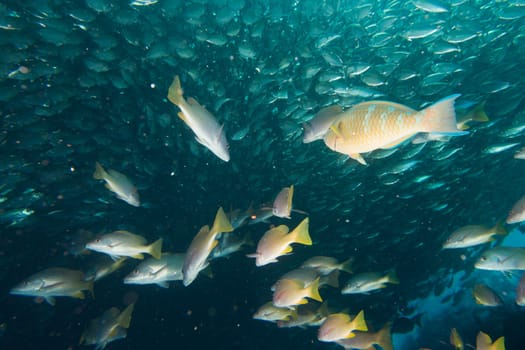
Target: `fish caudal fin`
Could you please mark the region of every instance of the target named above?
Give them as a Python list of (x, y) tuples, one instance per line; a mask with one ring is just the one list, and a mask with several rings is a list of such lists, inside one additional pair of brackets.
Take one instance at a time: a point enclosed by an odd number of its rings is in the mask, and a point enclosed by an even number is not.
[(456, 118), (454, 107), (454, 101), (461, 95), (456, 94), (445, 98), (417, 113), (422, 114), (421, 128), (421, 132), (433, 133), (451, 135), (462, 135), (469, 132), (459, 130), (457, 127)]
[(91, 280), (86, 282), (87, 284), (87, 288), (86, 288), (90, 294), (93, 299), (95, 298), (94, 289), (94, 280)]
[(499, 220), (495, 226), (494, 226), (493, 230), (494, 234), (501, 235), (506, 235), (508, 232), (504, 226), (503, 227), (503, 222), (501, 219), (500, 222)]
[(160, 259), (161, 257), (162, 251), (161, 253), (163, 241), (162, 237), (149, 246), (148, 252), (156, 259)]
[(305, 245), (312, 245), (312, 241), (310, 236), (309, 233), (309, 219), (307, 216), (290, 234), (293, 242)]
[(177, 74), (174, 78), (172, 83), (169, 88), (168, 93), (168, 97), (169, 101), (178, 106), (184, 101), (183, 98), (183, 90), (182, 90), (179, 78)]
[(386, 282), (393, 284), (400, 284), (400, 282), (395, 271), (396, 270), (392, 270), (390, 271), (389, 271), (386, 277)]
[(339, 277), (340, 271), (338, 270), (333, 270), (331, 273), (325, 276), (321, 276), (321, 280), (320, 284), (324, 286), (325, 285), (331, 286), (331, 287), (335, 288), (339, 288)]
[(499, 337), (492, 345), (491, 350), (505, 350), (504, 339), (504, 337)]
[(323, 302), (322, 298), (319, 293), (319, 287), (320, 279), (319, 277), (307, 287), (308, 289), (308, 294), (307, 296), (312, 299), (321, 302)]
[(485, 333), (480, 331), (477, 336), (476, 341), (476, 347), (477, 349), (498, 350), (505, 350), (504, 341), (504, 337), (502, 337), (498, 338), (493, 344), (489, 335)]
[(130, 325), (132, 312), (133, 312), (135, 303), (132, 303), (124, 309), (118, 318), (118, 322), (119, 326), (120, 326), (127, 329)]
[(353, 273), (353, 271), (352, 266), (355, 259), (353, 257), (350, 258), (340, 264), (339, 269), (339, 270), (344, 271), (348, 273)]
[(375, 339), (376, 344), (380, 346), (384, 350), (393, 350), (393, 347), (391, 333), (391, 327), (392, 323), (388, 322), (383, 328), (376, 333), (376, 341)]
[(104, 179), (107, 175), (107, 173), (101, 165), (100, 163), (96, 162), (96, 168), (94, 173), (93, 176), (94, 179), (100, 180)]
[(351, 322), (351, 328), (352, 330), (365, 331), (365, 332), (368, 331), (368, 327), (367, 327), (364, 315), (364, 310), (361, 310)]
[(234, 230), (231, 224), (222, 207), (220, 207), (217, 212), (213, 225), (210, 232), (214, 234), (222, 233), (231, 232)]

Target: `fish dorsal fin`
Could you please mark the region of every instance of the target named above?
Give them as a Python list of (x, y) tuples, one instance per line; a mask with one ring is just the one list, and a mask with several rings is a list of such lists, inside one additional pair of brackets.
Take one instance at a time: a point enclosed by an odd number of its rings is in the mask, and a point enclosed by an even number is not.
[(189, 97), (187, 100), (188, 104), (192, 106), (198, 106), (203, 107), (198, 103), (199, 102), (192, 97)]
[(222, 137), (224, 130), (224, 124), (222, 124), (219, 129), (216, 135), (215, 136), (215, 142), (218, 143), (219, 143)]
[(366, 102), (363, 102), (358, 104), (353, 107), (352, 108), (352, 109), (363, 108), (367, 108), (371, 106), (374, 106), (382, 108), (389, 108), (389, 107), (401, 112), (408, 113), (416, 113), (417, 111), (407, 106), (401, 104), (388, 101), (370, 101)]
[(123, 174), (115, 170), (111, 169), (110, 168), (107, 172), (112, 178), (118, 181), (121, 180), (129, 181), (127, 177)]

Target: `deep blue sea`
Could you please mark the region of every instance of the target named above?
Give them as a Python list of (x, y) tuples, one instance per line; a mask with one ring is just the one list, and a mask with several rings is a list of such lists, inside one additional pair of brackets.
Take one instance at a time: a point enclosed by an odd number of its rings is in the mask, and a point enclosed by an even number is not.
[[(352, 273), (395, 271), (400, 282), (363, 294), (341, 294), (341, 289), (353, 275), (340, 271), (338, 288), (322, 287), (319, 292), (330, 313), (364, 313), (370, 332), (390, 323), (394, 350), (457, 349), (450, 342), (451, 328), (457, 329), (467, 349), (475, 349), (477, 332), (483, 331), (494, 340), (504, 335), (506, 350), (525, 349), (525, 309), (514, 301), (523, 270), (497, 271), (477, 269), (474, 265), (485, 251), (496, 246), (525, 247), (524, 227), (504, 223), (512, 207), (525, 193), (525, 161), (520, 153), (525, 144), (525, 2), (520, 0), (317, 0), (23, 0), (0, 1), (0, 349), (89, 349), (95, 346), (78, 344), (89, 323), (114, 306), (120, 310), (136, 302), (126, 337), (107, 344), (106, 349), (161, 349), (332, 350), (343, 346), (318, 340), (319, 323), (288, 328), (253, 318), (254, 313), (273, 297), (271, 287), (279, 278), (313, 256), (327, 256), (342, 261), (353, 257)], [(169, 287), (122, 283), (141, 261), (130, 258), (117, 270), (94, 283), (94, 297), (85, 292), (85, 299), (58, 296), (54, 307), (37, 295), (25, 296), (10, 294), (13, 288), (32, 275), (49, 268), (61, 267), (90, 273), (105, 254), (84, 249), (86, 244), (103, 234), (126, 229), (150, 242), (163, 238), (162, 252), (185, 253), (202, 226), (212, 224), (218, 208), (244, 214), (246, 219), (230, 234), (250, 242), (226, 257), (206, 260), (210, 268), (185, 288), (180, 281), (169, 282)], [(322, 139), (304, 144), (304, 133), (322, 108), (337, 105), (346, 111), (365, 101), (389, 101), (393, 107), (420, 111), (455, 93), (455, 119), (467, 133), (458, 137), (415, 132), (394, 145), (361, 154), (367, 165), (360, 164), (353, 155), (334, 152)], [(166, 97), (174, 76), (179, 76), (185, 99), (193, 98), (210, 113), (228, 142), (229, 162), (220, 159), (179, 115), (180, 109)], [(312, 245), (293, 244), (292, 253), (259, 267), (251, 257), (264, 233), (279, 225), (295, 227), (307, 216)], [(467, 225), (493, 226), (500, 221), (509, 233), (479, 245), (457, 249), (441, 249), (446, 239), (456, 230)], [(125, 176), (140, 196), (140, 206), (131, 206), (93, 177), (96, 162)], [(256, 209), (275, 209), (274, 200), (283, 188), (294, 186), (292, 218), (272, 217), (257, 223)], [(473, 288), (483, 283), (501, 298), (501, 305), (492, 307), (475, 303)], [(220, 139), (208, 122), (204, 122), (213, 142)], [(489, 120), (473, 115), (482, 110)]]

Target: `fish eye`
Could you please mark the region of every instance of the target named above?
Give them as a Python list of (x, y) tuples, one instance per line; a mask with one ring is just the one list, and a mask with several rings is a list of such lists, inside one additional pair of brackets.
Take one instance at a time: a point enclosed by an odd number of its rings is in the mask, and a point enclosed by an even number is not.
[(481, 256), (480, 261), (484, 262), (485, 261), (488, 259), (484, 256)]

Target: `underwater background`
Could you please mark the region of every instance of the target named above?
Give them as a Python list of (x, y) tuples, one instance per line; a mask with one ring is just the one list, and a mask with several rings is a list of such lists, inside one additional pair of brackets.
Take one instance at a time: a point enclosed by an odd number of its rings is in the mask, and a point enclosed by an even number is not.
[[(312, 256), (323, 255), (343, 260), (354, 257), (354, 271), (397, 271), (400, 283), (369, 294), (343, 295), (336, 288), (321, 289), (321, 295), (335, 310), (365, 311), (366, 320), (377, 328), (392, 321), (394, 349), (454, 349), (449, 340), (451, 327), (458, 330), (466, 344), (474, 344), (479, 330), (495, 339), (504, 335), (506, 349), (524, 349), (525, 311), (514, 302), (521, 273), (478, 270), (473, 265), (483, 251), (493, 245), (525, 246), (519, 225), (506, 225), (509, 235), (487, 245), (443, 251), (442, 244), (454, 229), (471, 224), (493, 225), (506, 218), (514, 203), (525, 194), (525, 161), (513, 156), (524, 145), (525, 3), (519, 0), (363, 1), (316, 1), (244, 0), (187, 1), (33, 0), (0, 2), (0, 228), (0, 349), (80, 349), (79, 340), (88, 322), (113, 306), (120, 309), (137, 300), (126, 338), (108, 344), (107, 349), (337, 349), (341, 346), (317, 341), (317, 327), (285, 328), (251, 318), (261, 305), (272, 299), (271, 284)], [(39, 271), (57, 266), (89, 271), (96, 253), (78, 254), (89, 236), (123, 229), (139, 234), (150, 242), (162, 237), (163, 251), (184, 252), (201, 226), (210, 225), (220, 205), (227, 211), (270, 203), (282, 188), (294, 184), (293, 207), (308, 213), (313, 246), (295, 246), (293, 253), (270, 265), (258, 267), (246, 255), (256, 250), (250, 245), (226, 258), (210, 261), (213, 277), (200, 276), (188, 287), (173, 282), (168, 289), (153, 285), (129, 285), (121, 282), (137, 263), (132, 261), (95, 284), (94, 299), (57, 298), (56, 305), (8, 293), (18, 282)], [(363, 101), (388, 100), (419, 110), (451, 94), (462, 94), (456, 101), (457, 115), (481, 104), (490, 120), (471, 124), (466, 135), (443, 140), (403, 144), (388, 150), (378, 150), (366, 155), (367, 166), (327, 148), (321, 141), (303, 144), (303, 125), (324, 107), (336, 104), (346, 108)], [(197, 98), (223, 125), (232, 159), (225, 163), (196, 141), (192, 131), (177, 116), (178, 108), (167, 100), (167, 91), (175, 75), (180, 76), (185, 96)], [(96, 161), (129, 177), (140, 192), (141, 207), (126, 204), (93, 178)], [(278, 218), (238, 228), (257, 242), (271, 224), (295, 227), (305, 216), (294, 212), (291, 219)], [(504, 304), (493, 308), (476, 304), (471, 292), (475, 283), (487, 283), (502, 299)], [(351, 276), (342, 273), (341, 285)]]

